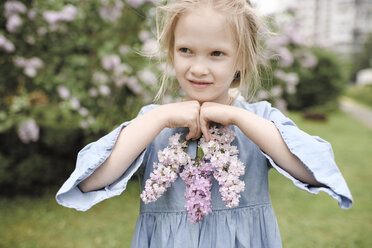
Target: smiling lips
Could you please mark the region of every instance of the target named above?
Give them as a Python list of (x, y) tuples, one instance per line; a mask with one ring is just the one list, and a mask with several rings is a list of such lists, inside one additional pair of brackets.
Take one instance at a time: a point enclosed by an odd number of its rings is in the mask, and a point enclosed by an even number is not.
[(213, 84), (210, 82), (199, 81), (195, 81), (189, 80), (189, 81), (193, 86), (194, 87), (199, 89), (203, 89), (208, 87), (209, 86)]

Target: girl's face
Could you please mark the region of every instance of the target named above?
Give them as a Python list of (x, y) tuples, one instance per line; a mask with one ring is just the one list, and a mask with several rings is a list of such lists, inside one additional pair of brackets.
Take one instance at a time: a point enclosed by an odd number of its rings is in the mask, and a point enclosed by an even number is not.
[(208, 102), (228, 103), (229, 99), (228, 90), (237, 70), (235, 66), (237, 55), (237, 43), (234, 35), (223, 13), (206, 6), (201, 6), (180, 16), (175, 26), (174, 35), (175, 41), (173, 55), (173, 61), (178, 81), (182, 89), (186, 92), (188, 99), (192, 100), (196, 100), (201, 103)]

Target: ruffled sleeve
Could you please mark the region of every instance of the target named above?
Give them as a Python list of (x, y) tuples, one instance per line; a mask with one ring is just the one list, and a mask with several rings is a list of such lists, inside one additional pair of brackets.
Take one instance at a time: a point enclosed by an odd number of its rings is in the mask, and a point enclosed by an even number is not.
[[(111, 132), (97, 141), (89, 144), (82, 149), (78, 154), (75, 170), (73, 172), (57, 193), (56, 198), (57, 202), (65, 207), (74, 208), (81, 211), (85, 211), (87, 210), (99, 202), (111, 197), (121, 194), (126, 188), (128, 181), (139, 168), (143, 162), (146, 153), (146, 149), (141, 153), (120, 178), (110, 185), (109, 185), (102, 189), (94, 191), (83, 193), (77, 185), (93, 173), (110, 155), (121, 130), (131, 123), (133, 119), (122, 124)], [(142, 108), (137, 117), (138, 117), (155, 107), (153, 105), (149, 105)]]
[(272, 108), (270, 104), (266, 102), (263, 115), (275, 124), (288, 148), (304, 165), (312, 174), (316, 180), (326, 187), (315, 187), (300, 181), (293, 177), (274, 162), (271, 157), (264, 153), (273, 168), (274, 168), (280, 173), (291, 180), (297, 187), (313, 194), (317, 194), (321, 191), (323, 191), (338, 201), (340, 207), (344, 209), (350, 208), (353, 202), (352, 196), (346, 183), (340, 171), (335, 162), (332, 148), (330, 144), (324, 140), (316, 136), (312, 136), (299, 129), (290, 119), (286, 117), (276, 108)]

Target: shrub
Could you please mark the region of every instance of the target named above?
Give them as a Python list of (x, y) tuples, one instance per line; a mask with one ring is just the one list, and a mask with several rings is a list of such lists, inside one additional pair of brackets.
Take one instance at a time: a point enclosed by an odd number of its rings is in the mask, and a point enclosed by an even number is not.
[(148, 0), (85, 0), (81, 1), (73, 0), (45, 1), (40, 0), (22, 1), (9, 0), (0, 2), (0, 160), (0, 194), (20, 192), (29, 193), (38, 192), (45, 186), (49, 186), (66, 178), (73, 168), (77, 152), (86, 143), (106, 133), (125, 120), (132, 118), (138, 111), (143, 102), (151, 102), (151, 96), (156, 87), (157, 78), (145, 58), (139, 55), (139, 51), (154, 48), (153, 27), (151, 7), (152, 3)]
[(305, 43), (305, 39), (299, 35), (299, 17), (296, 17), (295, 10), (289, 10), (273, 16), (271, 20), (279, 19), (271, 24), (271, 28), (278, 34), (270, 36), (266, 43), (267, 53), (263, 64), (269, 64), (271, 69), (268, 71), (263, 70), (264, 80), (268, 81), (272, 78), (272, 84), (268, 87), (267, 92), (261, 91), (257, 96), (258, 99), (265, 99), (271, 101), (277, 107), (282, 110), (301, 110), (318, 108), (329, 109), (337, 107), (337, 99), (346, 85), (346, 72), (340, 58), (331, 52), (323, 48), (315, 47), (310, 47)]
[(289, 109), (300, 110), (322, 106), (329, 105), (337, 105), (337, 100), (339, 96), (345, 88), (347, 81), (338, 57), (330, 52), (319, 48), (312, 49), (312, 50), (318, 61), (316, 66), (312, 68), (297, 67), (297, 71), (299, 76), (299, 81), (297, 85), (296, 94), (289, 94), (285, 91), (284, 98), (287, 100)]

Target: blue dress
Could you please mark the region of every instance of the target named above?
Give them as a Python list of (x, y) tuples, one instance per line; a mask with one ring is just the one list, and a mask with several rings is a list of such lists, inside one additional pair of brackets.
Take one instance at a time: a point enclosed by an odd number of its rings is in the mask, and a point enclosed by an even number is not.
[[(335, 163), (331, 145), (318, 137), (311, 136), (297, 128), (293, 122), (265, 101), (252, 104), (242, 101), (236, 100), (233, 105), (252, 112), (275, 123), (290, 151), (301, 160), (308, 170), (314, 175), (315, 179), (327, 187), (313, 187), (294, 178), (281, 168), (266, 154), (262, 151), (236, 126), (231, 126), (237, 135), (232, 144), (239, 148), (239, 159), (245, 163), (245, 173), (244, 177), (245, 189), (241, 194), (240, 202), (238, 207), (230, 209), (226, 207), (220, 196), (218, 183), (213, 178), (212, 193), (212, 213), (208, 214), (199, 224), (193, 224), (188, 220), (184, 205), (185, 201), (184, 197), (185, 185), (180, 176), (157, 201), (148, 204), (140, 203), (140, 213), (136, 224), (131, 247), (140, 248), (194, 248), (198, 247), (231, 248), (249, 247), (253, 248), (270, 247), (282, 247), (277, 221), (270, 200), (268, 182), (268, 173), (270, 168), (274, 168), (292, 181), (299, 188), (315, 194), (324, 191), (338, 201), (340, 207), (346, 209), (352, 206), (352, 197), (344, 179)], [(88, 145), (79, 152), (75, 170), (58, 192), (56, 198), (59, 204), (85, 212), (95, 204), (108, 198), (121, 194), (125, 189), (128, 181), (134, 173), (138, 174), (143, 187), (153, 169), (153, 163), (157, 161), (157, 152), (168, 146), (168, 140), (170, 136), (178, 132), (187, 132), (187, 128), (164, 129), (138, 157), (124, 174), (116, 181), (103, 189), (86, 193), (81, 192), (77, 185), (88, 176), (107, 159), (111, 152), (121, 129), (128, 125), (128, 121), (97, 141)], [(191, 142), (187, 151), (191, 156), (195, 156), (197, 142)], [(149, 105), (142, 108), (139, 115), (143, 114), (159, 105)]]

